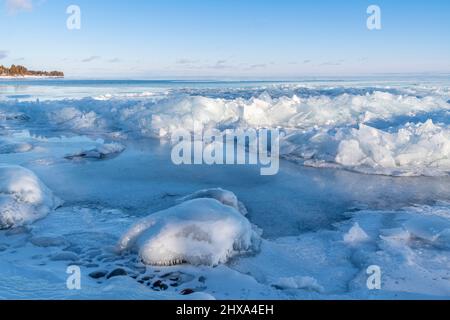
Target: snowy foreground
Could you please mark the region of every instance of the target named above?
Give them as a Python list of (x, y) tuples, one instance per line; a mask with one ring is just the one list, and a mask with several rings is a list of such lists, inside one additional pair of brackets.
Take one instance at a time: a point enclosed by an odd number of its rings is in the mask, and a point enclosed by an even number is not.
[[(425, 81), (368, 82), (217, 84), (115, 84), (58, 82), (0, 83), (0, 298), (29, 299), (392, 299), (450, 299), (450, 83), (430, 80)], [(194, 120), (213, 130), (278, 128), (285, 132), (281, 144), (281, 169), (277, 176), (260, 176), (258, 166), (174, 166), (170, 158), (170, 134), (176, 130), (193, 128)], [(382, 274), (382, 290), (368, 290), (366, 268), (380, 266)], [(66, 284), (68, 266), (81, 266), (81, 290), (69, 290)]]

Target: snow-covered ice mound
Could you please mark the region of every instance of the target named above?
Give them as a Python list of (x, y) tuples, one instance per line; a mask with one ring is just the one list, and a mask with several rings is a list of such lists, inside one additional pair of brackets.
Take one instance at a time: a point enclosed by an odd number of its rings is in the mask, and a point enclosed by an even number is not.
[(190, 200), (203, 198), (207, 198), (214, 199), (222, 203), (222, 204), (230, 206), (234, 208), (244, 215), (247, 215), (248, 212), (244, 204), (238, 200), (237, 196), (233, 192), (219, 188), (214, 188), (212, 189), (207, 189), (198, 191), (192, 194), (179, 199), (180, 202), (184, 202)]
[(67, 155), (65, 158), (70, 160), (83, 159), (87, 159), (102, 160), (112, 158), (122, 153), (126, 149), (123, 145), (116, 143), (110, 143), (108, 144), (103, 144), (95, 148), (86, 151), (82, 151), (71, 155)]
[(9, 165), (4, 165), (0, 164), (0, 229), (4, 229), (26, 225), (44, 217), (52, 210), (53, 210), (61, 204), (60, 200), (56, 198), (48, 188), (44, 185), (34, 173), (29, 170), (19, 166)]
[(224, 204), (214, 199), (201, 198), (188, 201), (174, 207), (156, 213), (138, 222), (121, 237), (118, 248), (122, 252), (136, 247), (143, 262), (150, 265), (170, 265), (186, 263), (194, 265), (216, 265), (227, 262), (229, 258), (241, 253), (249, 252), (256, 248), (259, 237), (248, 220), (234, 208)]

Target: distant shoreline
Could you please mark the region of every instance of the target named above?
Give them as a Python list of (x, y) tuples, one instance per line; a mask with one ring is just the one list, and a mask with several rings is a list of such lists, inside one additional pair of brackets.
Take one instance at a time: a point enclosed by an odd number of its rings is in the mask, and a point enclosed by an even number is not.
[(25, 75), (27, 76), (0, 76), (0, 80), (16, 80), (21, 79), (25, 80), (42, 79), (64, 79), (64, 76), (31, 76)]
[(43, 77), (64, 77), (65, 75), (62, 71), (39, 71), (29, 70), (25, 67), (21, 65), (16, 65), (12, 64), (10, 68), (0, 65), (0, 77), (10, 77), (13, 79), (17, 78), (38, 77), (38, 78)]

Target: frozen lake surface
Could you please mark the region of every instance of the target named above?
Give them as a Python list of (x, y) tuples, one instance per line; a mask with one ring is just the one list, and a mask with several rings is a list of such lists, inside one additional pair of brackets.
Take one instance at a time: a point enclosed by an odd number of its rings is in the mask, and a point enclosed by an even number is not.
[[(0, 231), (0, 298), (121, 299), (206, 299), (247, 299), (450, 298), (450, 84), (446, 79), (361, 79), (341, 81), (308, 81), (287, 83), (249, 82), (86, 81), (65, 80), (0, 81), (0, 164), (8, 168), (0, 179), (0, 217), (6, 221), (19, 209), (27, 218), (37, 210), (43, 215), (39, 220), (16, 221), (14, 226)], [(234, 252), (218, 263), (196, 265), (146, 266), (141, 259), (158, 244), (172, 250), (170, 232), (178, 223), (164, 219), (164, 213), (184, 214), (180, 199), (201, 190), (216, 188), (232, 191), (248, 212), (245, 218), (254, 228), (257, 240), (243, 245), (249, 232), (227, 208), (218, 207), (216, 213), (231, 236), (216, 241), (218, 234), (211, 228), (211, 246), (229, 242)], [(276, 176), (261, 176), (259, 166), (177, 166), (172, 163), (169, 136), (177, 129), (191, 129), (195, 120), (214, 130), (278, 128), (287, 133), (281, 142), (282, 160)], [(158, 211), (160, 230), (147, 230), (140, 242), (141, 251), (117, 252), (116, 245), (132, 225)], [(378, 265), (382, 272), (382, 290), (368, 290), (366, 269)], [(68, 265), (81, 266), (81, 290), (67, 290)], [(193, 242), (189, 253), (195, 256), (205, 240), (194, 231), (185, 237)], [(209, 212), (208, 202), (194, 201), (200, 212)], [(27, 201), (23, 195), (31, 192), (47, 198)], [(30, 179), (39, 179), (36, 189), (28, 189)], [(27, 175), (9, 167), (18, 166), (29, 170)]]

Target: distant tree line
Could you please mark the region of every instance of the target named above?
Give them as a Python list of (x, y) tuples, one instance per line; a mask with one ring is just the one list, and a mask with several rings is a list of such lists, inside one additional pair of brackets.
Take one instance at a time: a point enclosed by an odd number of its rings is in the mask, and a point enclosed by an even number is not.
[(64, 73), (59, 71), (49, 71), (51, 72), (43, 71), (35, 71), (29, 70), (25, 67), (20, 65), (11, 65), (10, 69), (2, 65), (0, 65), (0, 76), (12, 76), (10, 77), (17, 76), (41, 76), (60, 77), (64, 77)]

